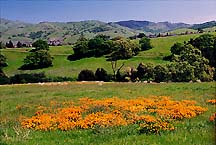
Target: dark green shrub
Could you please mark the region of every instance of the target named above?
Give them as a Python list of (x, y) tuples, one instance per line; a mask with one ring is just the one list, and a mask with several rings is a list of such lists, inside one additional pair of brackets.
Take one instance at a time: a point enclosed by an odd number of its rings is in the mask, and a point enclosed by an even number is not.
[(162, 65), (159, 65), (155, 66), (153, 71), (154, 71), (153, 75), (154, 73), (154, 81), (157, 82), (163, 82), (168, 81), (168, 71), (167, 67), (161, 66)]
[(0, 69), (9, 65), (7, 63), (6, 60), (7, 60), (5, 56), (0, 53)]
[(5, 74), (2, 70), (1, 68), (0, 71), (0, 85), (7, 84), (11, 83), (10, 82), (10, 80)]
[(152, 64), (148, 64), (140, 63), (138, 67), (137, 68), (137, 76), (141, 81), (145, 81), (145, 80), (149, 81), (153, 80), (154, 76), (153, 74), (154, 70), (154, 68)]
[(87, 70), (83, 70), (79, 73), (78, 77), (78, 81), (95, 81), (95, 76), (93, 72), (93, 71), (86, 69)]
[(56, 77), (51, 77), (47, 78), (48, 82), (59, 82), (72, 81), (76, 81), (76, 79), (75, 78), (67, 77), (62, 77), (58, 76)]
[(104, 82), (110, 81), (110, 80), (109, 76), (110, 77), (107, 73), (107, 71), (102, 68), (97, 68), (96, 72), (95, 73), (95, 77), (97, 81), (106, 81)]
[(48, 80), (43, 72), (42, 73), (38, 73), (26, 74), (28, 73), (20, 74), (15, 74), (14, 76), (10, 77), (10, 83), (14, 84), (27, 83), (34, 83), (43, 82), (47, 82)]

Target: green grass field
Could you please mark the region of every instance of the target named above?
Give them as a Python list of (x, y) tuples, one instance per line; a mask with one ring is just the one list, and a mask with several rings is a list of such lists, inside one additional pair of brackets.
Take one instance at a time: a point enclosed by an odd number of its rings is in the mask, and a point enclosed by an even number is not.
[[(29, 144), (34, 145), (41, 144), (45, 145), (56, 144), (95, 144), (120, 145), (125, 144), (129, 145), (133, 144), (160, 145), (211, 145), (215, 144), (215, 128), (214, 124), (208, 121), (210, 116), (215, 110), (215, 105), (207, 104), (206, 100), (215, 98), (215, 82), (201, 83), (169, 83), (155, 84), (133, 83), (103, 83), (103, 85), (99, 85), (98, 83), (79, 83), (74, 82), (62, 85), (56, 83), (51, 85), (28, 84), (22, 85), (10, 85), (0, 86), (1, 114), (1, 128), (0, 132), (2, 145), (8, 144), (25, 145)], [(140, 96), (148, 97), (152, 95), (157, 96), (170, 96), (174, 100), (193, 100), (197, 101), (197, 105), (208, 108), (208, 111), (192, 119), (185, 119), (177, 123), (175, 131), (165, 132), (157, 135), (153, 134), (148, 135), (144, 134), (137, 134), (137, 125), (131, 125), (123, 127), (116, 127), (104, 129), (100, 129), (98, 133), (93, 130), (83, 130), (77, 129), (69, 131), (35, 131), (21, 128), (17, 118), (21, 115), (28, 116), (34, 115), (35, 109), (34, 105), (48, 105), (52, 101), (58, 101), (62, 102), (71, 100), (75, 101), (83, 97), (87, 97), (99, 99), (107, 98), (115, 96), (126, 99), (139, 97)], [(16, 106), (23, 106), (19, 109), (16, 109)]]
[[(50, 47), (50, 51), (54, 58), (53, 65), (53, 67), (51, 67), (43, 69), (34, 70), (28, 71), (30, 70), (22, 71), (17, 69), (23, 64), (23, 60), (28, 53), (28, 49), (27, 48), (15, 49), (5, 49), (0, 51), (7, 57), (7, 61), (9, 65), (9, 66), (4, 68), (5, 73), (9, 76), (19, 73), (43, 72), (44, 72), (49, 76), (63, 76), (76, 78), (81, 70), (86, 69), (92, 69), (94, 72), (97, 68), (101, 67), (104, 68), (110, 73), (112, 73), (111, 65), (110, 62), (107, 62), (105, 57), (95, 58), (85, 58), (80, 60), (74, 61), (69, 61), (67, 60), (67, 56), (73, 53), (72, 46), (58, 46), (54, 47)], [(158, 64), (164, 64), (169, 63), (168, 61), (164, 61), (161, 59), (165, 56), (170, 54), (170, 48), (175, 42), (179, 42), (184, 43), (182, 42), (187, 41), (191, 38), (195, 38), (201, 34), (194, 34), (190, 35), (184, 35), (180, 36), (164, 37), (151, 39), (152, 41), (153, 49), (146, 51), (141, 52), (136, 56), (130, 59), (126, 60), (122, 60), (118, 62), (120, 66), (122, 62), (126, 62), (124, 67), (134, 67), (136, 68), (140, 62)]]
[[(133, 144), (158, 145), (211, 145), (215, 144), (215, 124), (209, 121), (209, 117), (215, 110), (215, 106), (205, 102), (210, 99), (215, 99), (215, 82), (191, 83), (161, 83), (157, 84), (133, 83), (107, 83), (87, 82), (88, 83), (73, 82), (69, 83), (47, 83), (43, 85), (39, 84), (7, 85), (0, 86), (0, 137), (0, 144), (33, 145), (41, 144), (45, 145), (56, 144), (73, 144), (82, 145), (90, 144), (94, 145), (99, 144), (110, 145), (129, 145)], [(170, 96), (174, 100), (195, 100), (199, 106), (208, 108), (208, 111), (194, 118), (188, 119), (184, 119), (175, 124), (176, 129), (173, 131), (163, 132), (160, 134), (138, 134), (137, 129), (137, 124), (133, 125), (107, 128), (101, 128), (97, 131), (90, 129), (76, 129), (69, 131), (38, 131), (22, 128), (18, 119), (21, 115), (29, 117), (33, 116), (36, 110), (37, 105), (48, 106), (52, 100), (60, 102), (69, 101), (77, 101), (79, 98), (88, 97), (97, 99), (110, 98), (114, 96), (126, 99), (136, 98), (141, 96), (145, 97), (154, 96)], [(28, 49), (24, 48), (20, 49), (4, 49), (0, 51), (6, 56), (9, 66), (4, 68), (5, 73), (10, 76), (19, 73), (44, 72), (49, 76), (59, 76), (76, 77), (81, 70), (86, 68), (94, 70), (99, 67), (105, 68), (110, 73), (112, 73), (110, 62), (106, 61), (105, 57), (95, 58), (87, 58), (75, 61), (68, 61), (67, 56), (73, 53), (72, 46), (59, 46), (57, 47), (50, 47), (50, 51), (54, 58), (53, 67), (43, 69), (22, 71), (17, 69), (23, 64), (23, 60), (28, 53)], [(169, 37), (164, 37), (151, 39), (154, 48), (150, 50), (142, 52), (136, 56), (128, 60), (122, 60), (118, 62), (119, 66), (123, 62), (125, 62), (125, 67), (137, 67), (140, 62), (158, 64), (165, 64), (169, 61), (163, 61), (162, 58), (170, 54), (170, 47), (176, 42), (182, 42), (187, 41), (191, 38), (197, 37), (201, 34), (186, 35)]]

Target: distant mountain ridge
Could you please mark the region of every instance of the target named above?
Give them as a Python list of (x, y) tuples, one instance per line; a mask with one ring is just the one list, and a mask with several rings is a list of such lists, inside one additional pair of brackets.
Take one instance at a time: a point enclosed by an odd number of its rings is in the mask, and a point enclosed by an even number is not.
[(112, 37), (121, 36), (127, 37), (136, 35), (138, 33), (143, 32), (148, 35), (149, 34), (156, 34), (170, 31), (175, 30), (181, 28), (188, 28), (197, 30), (199, 28), (207, 28), (216, 26), (216, 21), (210, 21), (205, 23), (199, 24), (192, 24), (194, 25), (183, 23), (157, 22), (158, 23), (147, 21), (138, 21), (132, 20), (106, 23), (101, 21), (93, 20), (89, 20), (77, 22), (41, 22), (37, 24), (25, 23), (26, 22), (7, 20), (9, 19), (0, 18), (0, 41), (4, 42), (8, 42), (10, 40), (14, 41), (31, 42), (35, 41), (36, 39), (55, 40), (59, 40), (67, 44), (76, 42), (82, 33), (86, 38), (91, 38), (99, 34), (104, 34)]
[(195, 29), (197, 30), (198, 29), (203, 29), (212, 27), (216, 26), (216, 21), (210, 21), (208, 22), (207, 22), (199, 24), (195, 24), (190, 28)]
[(168, 31), (180, 28), (188, 28), (192, 26), (192, 25), (184, 23), (178, 23), (162, 22), (158, 22), (158, 23), (147, 21), (140, 21), (130, 20), (128, 21), (123, 21), (115, 22), (115, 23), (120, 25), (126, 27), (137, 30), (141, 30), (143, 31), (155, 33), (159, 33)]

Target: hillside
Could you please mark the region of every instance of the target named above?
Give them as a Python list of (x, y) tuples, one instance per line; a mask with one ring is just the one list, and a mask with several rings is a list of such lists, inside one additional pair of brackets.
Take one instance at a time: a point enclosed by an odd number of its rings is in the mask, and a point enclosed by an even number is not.
[(12, 21), (5, 19), (0, 19), (1, 23), (0, 27), (1, 33), (1, 39), (0, 41), (5, 42), (11, 40), (14, 42), (20, 41), (25, 42), (31, 42), (39, 38), (47, 40), (59, 40), (65, 43), (73, 43), (79, 38), (80, 34), (84, 34), (85, 37), (90, 38), (91, 38), (96, 35), (102, 33), (108, 35), (112, 37), (118, 36), (122, 36), (126, 37), (134, 35), (139, 32), (116, 24), (110, 24), (99, 21), (93, 20), (84, 21), (76, 22), (41, 22), (37, 24), (31, 24), (18, 21)]
[(206, 22), (201, 24), (195, 24), (191, 27), (190, 28), (197, 30), (197, 29), (201, 29), (210, 28), (216, 26), (216, 21), (208, 21), (210, 22)]

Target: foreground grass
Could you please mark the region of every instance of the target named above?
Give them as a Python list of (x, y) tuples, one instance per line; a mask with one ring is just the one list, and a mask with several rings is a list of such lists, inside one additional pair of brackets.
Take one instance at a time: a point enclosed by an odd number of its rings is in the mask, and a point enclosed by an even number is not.
[[(206, 103), (206, 100), (215, 98), (215, 82), (205, 83), (176, 83), (154, 84), (132, 83), (102, 83), (79, 83), (75, 83), (60, 84), (56, 83), (43, 85), (36, 84), (24, 85), (12, 85), (0, 86), (1, 112), (1, 132), (0, 132), (2, 144), (150, 144), (158, 144), (156, 145), (164, 144), (168, 145), (177, 144), (181, 145), (183, 144), (210, 145), (215, 143), (214, 124), (209, 122), (208, 119), (211, 113), (215, 112), (215, 106)], [(161, 135), (153, 135), (137, 134), (137, 125), (132, 125), (125, 127), (117, 127), (104, 129), (88, 130), (56, 131), (38, 131), (22, 129), (17, 119), (18, 119), (20, 115), (29, 116), (34, 115), (35, 108), (32, 106), (39, 105), (48, 105), (52, 101), (67, 101), (69, 100), (76, 101), (80, 98), (85, 97), (100, 99), (116, 96), (120, 98), (135, 98), (141, 96), (147, 97), (152, 95), (157, 96), (171, 96), (173, 100), (193, 100), (197, 101), (197, 105), (208, 108), (208, 111), (197, 117), (179, 122), (175, 131), (162, 133)], [(22, 106), (21, 109), (17, 109), (16, 106)]]

